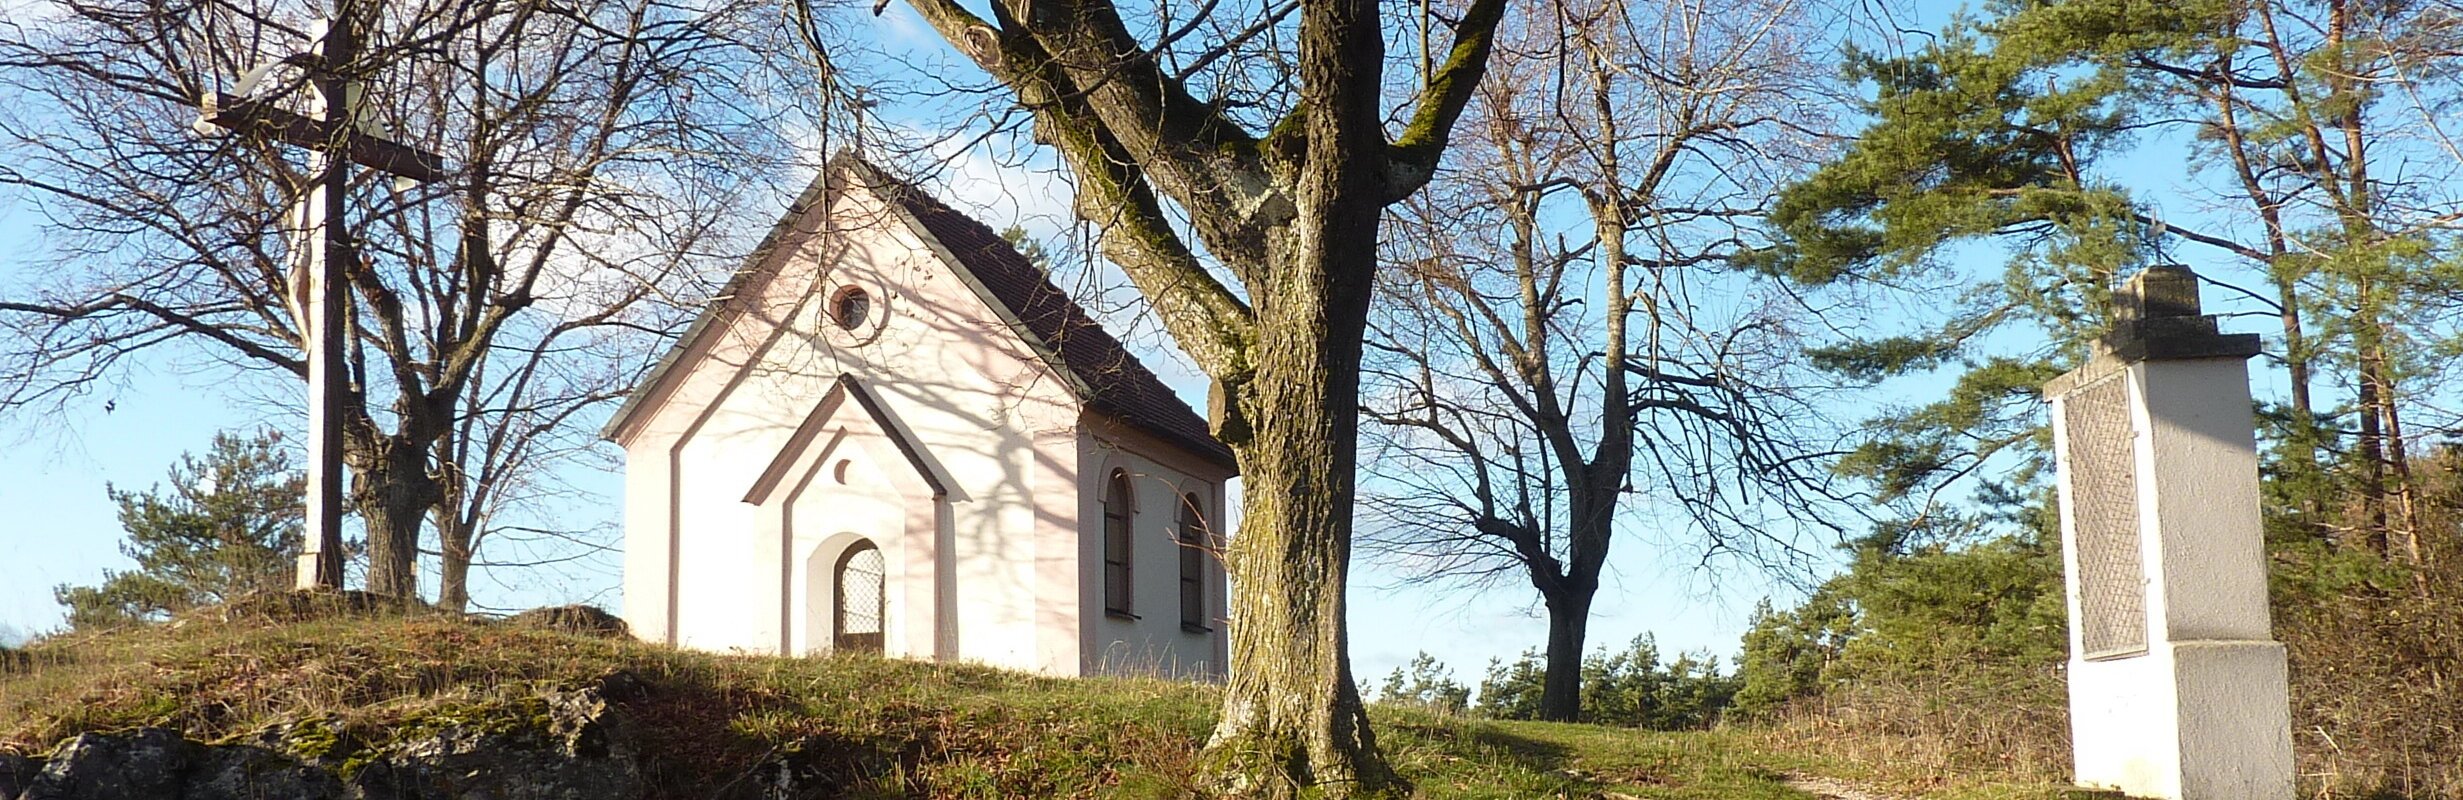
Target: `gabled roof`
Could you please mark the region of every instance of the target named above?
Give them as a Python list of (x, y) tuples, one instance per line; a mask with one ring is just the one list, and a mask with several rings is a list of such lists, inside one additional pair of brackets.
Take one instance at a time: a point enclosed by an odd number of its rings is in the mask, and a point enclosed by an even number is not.
[(791, 471), (830, 423), (837, 422), (837, 414), (851, 397), (867, 421), (890, 441), (917, 478), (937, 497), (948, 495), (948, 485), (924, 456), (922, 450), (888, 415), (879, 402), (854, 375), (842, 373), (832, 387), (755, 481), (742, 500), (749, 504), (760, 505), (788, 478)]
[(1071, 391), (1090, 408), (1229, 470), (1237, 467), (1231, 450), (1211, 436), (1207, 423), (1061, 289), (997, 233), (913, 186), (846, 152), (834, 157), (771, 232), (751, 260), (611, 418), (603, 433), (613, 439), (650, 396), (661, 392), (675, 361), (714, 327), (713, 318), (731, 314), (734, 299), (745, 293), (752, 275), (777, 268), (770, 257), (793, 252), (810, 233), (799, 222), (804, 215), (827, 209), (827, 188), (833, 180), (868, 189), (900, 211), (918, 237), (938, 247), (988, 305), (1005, 314), (1020, 337), (1037, 348), (1070, 379)]

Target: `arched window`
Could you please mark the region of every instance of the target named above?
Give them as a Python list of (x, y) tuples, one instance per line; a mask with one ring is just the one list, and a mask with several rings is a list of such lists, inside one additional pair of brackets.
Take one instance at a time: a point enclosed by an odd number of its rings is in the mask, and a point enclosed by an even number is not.
[(1128, 473), (1116, 469), (1108, 479), (1103, 499), (1104, 513), (1104, 602), (1107, 615), (1134, 618), (1132, 567), (1132, 521), (1134, 510)]
[(884, 587), (885, 567), (882, 554), (872, 542), (863, 540), (850, 545), (837, 561), (833, 574), (836, 591), (836, 604), (833, 628), (834, 649), (839, 652), (882, 652), (884, 641), (885, 594)]
[(1184, 495), (1178, 522), (1180, 611), (1182, 630), (1193, 633), (1209, 632), (1205, 578), (1205, 557), (1211, 544), (1199, 499), (1195, 494)]

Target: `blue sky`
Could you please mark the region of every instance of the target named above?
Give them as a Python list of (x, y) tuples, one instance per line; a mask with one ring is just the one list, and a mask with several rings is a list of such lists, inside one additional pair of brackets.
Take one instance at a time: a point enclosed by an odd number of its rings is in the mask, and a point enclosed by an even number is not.
[[(50, 629), (62, 618), (49, 593), (55, 584), (95, 582), (105, 570), (126, 567), (105, 485), (140, 486), (154, 483), (182, 452), (202, 450), (216, 430), (299, 423), (212, 375), (183, 375), (163, 364), (127, 374), (123, 386), (95, 395), (66, 415), (0, 420), (0, 507), (11, 511), (0, 525), (0, 636)], [(1510, 657), (1543, 641), (1546, 622), (1529, 587), (1511, 580), (1481, 592), (1457, 585), (1411, 586), (1373, 564), (1360, 564), (1352, 598), (1353, 657), (1359, 675), (1377, 678), (1422, 650), (1433, 653), (1472, 683), (1490, 659)], [(1768, 595), (1785, 605), (1795, 591), (1742, 567), (1707, 573), (1691, 552), (1658, 550), (1629, 541), (1619, 544), (1597, 603), (1590, 637), (1594, 647), (1617, 647), (1638, 634), (1654, 634), (1665, 652), (1702, 649), (1731, 655), (1755, 603)], [(936, 190), (997, 228), (1015, 221), (1041, 237), (1059, 237), (1065, 230), (1066, 201), (1049, 177), (961, 162)], [(480, 604), (506, 608), (577, 601), (616, 604), (613, 558), (599, 557), (554, 570), (484, 573), (473, 588)], [(51, 268), (44, 258), (36, 221), (14, 198), (0, 197), (0, 288)], [(1203, 405), (1203, 383), (1151, 325), (1114, 313), (1143, 358), (1196, 405)], [(620, 507), (613, 473), (572, 467), (564, 477), (599, 494), (568, 509), (583, 522), (612, 522)], [(2177, 174), (2177, 148), (2156, 147), (2119, 165), (2136, 181), (2160, 189)], [(891, 48), (933, 46), (903, 4), (893, 3), (877, 26)], [(1938, 381), (1899, 385), (1874, 403), (1900, 402)], [(259, 387), (258, 392), (278, 395), (284, 387)]]
[[(289, 430), (302, 422), (282, 385), (246, 384), (241, 392), (220, 373), (182, 374), (173, 352), (123, 374), (118, 385), (92, 394), (63, 414), (0, 418), (0, 506), (12, 511), (0, 525), (0, 641), (54, 628), (63, 617), (50, 595), (54, 585), (97, 583), (107, 570), (128, 568), (106, 486), (141, 487), (157, 483), (181, 453), (201, 451), (216, 432), (269, 425)], [(1544, 640), (1546, 623), (1528, 586), (1513, 581), (1483, 592), (1458, 585), (1412, 586), (1366, 562), (1356, 576), (1352, 614), (1355, 664), (1362, 676), (1379, 676), (1425, 649), (1473, 681), (1491, 658), (1507, 658)], [(1617, 647), (1638, 634), (1655, 633), (1664, 649), (1732, 650), (1753, 604), (1769, 590), (1760, 577), (1739, 571), (1717, 576), (1694, 569), (1691, 557), (1663, 567), (1645, 548), (1628, 543), (1613, 562), (1592, 623), (1592, 642)], [(1066, 200), (1059, 185), (1030, 171), (990, 167), (990, 161), (970, 158), (945, 174), (939, 192), (997, 228), (1014, 221), (1046, 239), (1065, 235)], [(610, 555), (555, 569), (483, 572), (474, 583), (476, 601), (503, 609), (575, 601), (615, 605), (618, 576)], [(50, 269), (37, 216), (17, 197), (0, 196), (0, 288), (19, 286)], [(1122, 312), (1109, 322), (1126, 330), (1144, 358), (1195, 404), (1202, 406), (1204, 383), (1153, 327)], [(939, 46), (903, 4), (892, 4), (878, 28), (882, 46), (933, 61), (939, 54), (912, 50)], [(598, 501), (577, 503), (569, 510), (585, 521), (615, 521), (621, 509), (614, 473), (569, 467), (562, 477), (596, 491)]]
[[(201, 451), (216, 431), (301, 425), (297, 416), (251, 395), (277, 396), (289, 387), (262, 384), (238, 393), (221, 373), (181, 374), (171, 352), (60, 414), (0, 421), (0, 507), (12, 509), (0, 533), (0, 638), (52, 629), (63, 617), (50, 592), (59, 583), (93, 584), (108, 570), (132, 566), (118, 551), (119, 531), (105, 488), (152, 486), (182, 453)], [(1458, 585), (1406, 586), (1399, 576), (1362, 562), (1352, 597), (1355, 664), (1362, 676), (1380, 676), (1424, 649), (1450, 664), (1465, 678), (1474, 678), (1491, 658), (1507, 658), (1544, 640), (1546, 623), (1527, 585), (1510, 582), (1485, 592)], [(1738, 572), (1715, 575), (1694, 570), (1690, 559), (1662, 567), (1644, 547), (1624, 544), (1598, 600), (1592, 641), (1615, 647), (1642, 633), (1656, 634), (1664, 650), (1697, 649), (1731, 652), (1754, 603), (1769, 589), (1759, 576)], [(988, 160), (961, 159), (936, 190), (997, 228), (1014, 221), (1045, 237), (1060, 237), (1061, 187), (1047, 175), (992, 167)], [(503, 609), (568, 602), (618, 603), (611, 556), (554, 569), (483, 571), (473, 589), (478, 603)], [(1202, 408), (1205, 383), (1151, 325), (1125, 312), (1106, 315), (1185, 398)], [(22, 205), (11, 204), (0, 221), (0, 286), (16, 285), (44, 268), (39, 227)], [(576, 466), (562, 474), (596, 492), (600, 502), (577, 503), (572, 513), (613, 522), (621, 512), (616, 475)], [(433, 593), (433, 575), (422, 586)]]

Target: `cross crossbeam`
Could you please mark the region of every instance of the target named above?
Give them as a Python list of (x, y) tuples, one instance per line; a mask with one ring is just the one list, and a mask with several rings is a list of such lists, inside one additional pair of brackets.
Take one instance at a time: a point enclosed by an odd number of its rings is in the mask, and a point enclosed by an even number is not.
[(200, 121), (243, 135), (266, 138), (309, 149), (341, 152), (353, 163), (377, 171), (426, 183), (440, 181), (447, 175), (443, 157), (363, 132), (347, 121), (319, 119), (285, 109), (267, 101), (231, 97), (218, 92), (207, 92), (200, 101)]

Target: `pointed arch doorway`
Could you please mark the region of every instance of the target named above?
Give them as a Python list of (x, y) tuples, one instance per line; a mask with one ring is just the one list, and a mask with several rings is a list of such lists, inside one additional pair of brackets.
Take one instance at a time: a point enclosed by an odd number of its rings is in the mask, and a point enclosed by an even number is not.
[(880, 549), (870, 539), (860, 539), (848, 547), (836, 560), (831, 573), (835, 594), (831, 626), (833, 649), (837, 652), (860, 652), (878, 654), (883, 653), (886, 611), (885, 562)]

